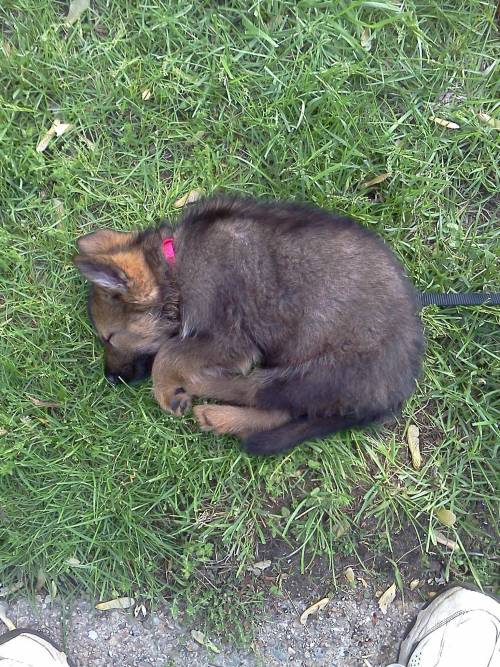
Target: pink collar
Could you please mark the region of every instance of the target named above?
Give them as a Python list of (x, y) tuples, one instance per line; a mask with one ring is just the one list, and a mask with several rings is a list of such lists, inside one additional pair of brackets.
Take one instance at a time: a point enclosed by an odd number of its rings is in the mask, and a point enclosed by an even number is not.
[(164, 257), (169, 264), (174, 265), (176, 262), (175, 252), (174, 245), (174, 241), (173, 237), (167, 237), (162, 242), (162, 252)]

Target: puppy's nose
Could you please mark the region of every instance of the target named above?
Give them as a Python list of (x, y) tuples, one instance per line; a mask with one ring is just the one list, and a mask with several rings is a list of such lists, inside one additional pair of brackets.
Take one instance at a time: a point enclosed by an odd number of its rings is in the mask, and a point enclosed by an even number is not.
[(107, 369), (105, 371), (105, 376), (107, 380), (113, 384), (116, 384), (119, 380), (119, 374), (118, 374)]

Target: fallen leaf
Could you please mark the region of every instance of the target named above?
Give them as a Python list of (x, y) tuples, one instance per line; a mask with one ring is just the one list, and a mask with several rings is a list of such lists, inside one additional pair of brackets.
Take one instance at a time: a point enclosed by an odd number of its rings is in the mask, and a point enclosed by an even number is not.
[(249, 568), (252, 572), (253, 574), (258, 575), (259, 575), (265, 570), (271, 566), (272, 562), (271, 560), (263, 560), (265, 561), (260, 561), (255, 563)]
[(27, 397), (32, 403), (34, 405), (37, 407), (50, 408), (57, 408), (61, 407), (61, 404), (56, 402), (43, 400), (38, 399), (30, 395), (27, 395)]
[(115, 609), (126, 609), (132, 607), (135, 603), (134, 598), (126, 597), (120, 597), (104, 602), (96, 604), (95, 608), (101, 611), (105, 611)]
[(438, 125), (439, 125), (448, 129), (459, 129), (460, 127), (457, 123), (438, 117), (434, 116), (429, 119)]
[(440, 544), (454, 551), (458, 546), (457, 542), (447, 537), (439, 531), (435, 529), (434, 534), (436, 543)]
[(437, 595), (437, 591), (430, 591), (428, 592), (427, 593), (427, 597), (432, 599), (433, 598)]
[(20, 590), (24, 585), (24, 583), (20, 581), (18, 581), (8, 586), (2, 587), (0, 587), (0, 597), (5, 597), (9, 595), (13, 594)]
[(300, 617), (300, 624), (305, 625), (309, 616), (322, 610), (329, 602), (329, 598), (325, 597), (312, 605), (305, 610)]
[(407, 439), (411, 457), (412, 463), (414, 469), (419, 470), (422, 464), (422, 460), (419, 445), (419, 431), (418, 427), (413, 424), (409, 426), (407, 434)]
[(134, 617), (138, 618), (141, 613), (144, 619), (147, 615), (147, 610), (144, 604), (138, 604), (134, 609)]
[(59, 137), (67, 131), (73, 127), (73, 125), (69, 123), (64, 123), (57, 119), (54, 121), (55, 133), (57, 137)]
[(4, 602), (0, 602), (0, 619), (6, 626), (10, 631), (16, 630), (16, 626), (15, 625), (7, 616), (7, 607)]
[(483, 112), (481, 112), (477, 114), (478, 117), (481, 122), (485, 123), (495, 129), (500, 130), (500, 120), (494, 118), (488, 114)]
[(396, 594), (396, 585), (394, 582), (381, 596), (378, 601), (379, 608), (384, 615), (387, 614), (387, 610), (389, 605), (394, 601)]
[(367, 187), (375, 185), (383, 182), (389, 178), (390, 177), (390, 173), (384, 172), (362, 183), (362, 187)]
[(173, 204), (174, 208), (181, 208), (188, 204), (196, 202), (202, 196), (202, 192), (198, 190), (192, 190), (186, 194), (178, 199)]
[(438, 520), (445, 526), (450, 527), (454, 525), (456, 521), (456, 516), (453, 511), (449, 510), (445, 508), (439, 508), (435, 513)]
[(142, 96), (141, 94), (142, 100), (146, 101), (150, 99), (151, 97), (151, 91), (148, 89), (146, 89), (142, 91)]
[(79, 19), (83, 12), (89, 8), (90, 4), (90, 0), (71, 0), (67, 16), (66, 15), (65, 23), (69, 26)]
[(53, 137), (55, 136), (59, 137), (74, 126), (68, 123), (64, 123), (59, 119), (55, 119), (52, 125), (39, 142), (36, 147), (36, 152), (41, 152), (45, 151)]
[(372, 41), (372, 35), (369, 29), (370, 28), (365, 28), (362, 32), (360, 39), (360, 43), (363, 49), (367, 51), (371, 51)]
[(409, 587), (411, 591), (415, 590), (419, 585), (420, 584), (420, 580), (418, 579), (414, 579), (409, 583)]
[(366, 580), (364, 578), (360, 577), (358, 577), (358, 581), (360, 581), (362, 585), (365, 589), (368, 588), (368, 584)]
[(81, 565), (81, 563), (79, 559), (75, 557), (71, 557), (65, 560), (66, 564), (70, 566), (76, 566), (74, 567)]
[(220, 653), (220, 651), (217, 646), (216, 646), (207, 638), (203, 632), (195, 630), (192, 630), (191, 633), (192, 638), (198, 643), (203, 646), (215, 653)]
[(347, 567), (344, 571), (344, 575), (349, 584), (354, 587), (355, 585), (355, 576), (352, 567)]

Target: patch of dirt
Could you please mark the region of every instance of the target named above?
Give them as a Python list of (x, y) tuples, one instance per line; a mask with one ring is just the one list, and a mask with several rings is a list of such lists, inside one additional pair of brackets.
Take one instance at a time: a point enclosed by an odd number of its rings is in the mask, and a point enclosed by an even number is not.
[(399, 644), (420, 605), (413, 600), (403, 600), (398, 596), (385, 616), (381, 614), (372, 590), (358, 585), (353, 591), (334, 594), (323, 611), (309, 618), (305, 626), (299, 622), (300, 614), (317, 599), (319, 589), (304, 587), (301, 597), (288, 596), (269, 598), (261, 620), (257, 624), (251, 649), (247, 650), (225, 644), (223, 636), (209, 638), (220, 652), (216, 653), (193, 640), (190, 627), (185, 627), (173, 619), (169, 608), (165, 606), (141, 621), (128, 611), (98, 612), (86, 599), (64, 604), (59, 601), (51, 603), (39, 595), (33, 605), (22, 598), (9, 606), (8, 615), (18, 627), (34, 628), (45, 633), (66, 650), (76, 667), (107, 667), (112, 664), (127, 667), (172, 667), (176, 666), (205, 667), (276, 667), (283, 664), (301, 667), (383, 667), (396, 659)]

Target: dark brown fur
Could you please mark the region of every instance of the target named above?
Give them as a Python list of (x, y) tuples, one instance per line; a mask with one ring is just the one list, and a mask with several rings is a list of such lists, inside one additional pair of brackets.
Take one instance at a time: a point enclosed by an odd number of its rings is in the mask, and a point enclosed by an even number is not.
[(249, 200), (212, 199), (189, 208), (174, 232), (176, 265), (167, 264), (161, 253), (161, 240), (173, 233), (168, 226), (129, 235), (103, 229), (80, 239), (76, 265), (92, 284), (89, 308), (96, 329), (105, 346), (106, 373), (109, 379), (131, 381), (146, 376), (152, 368), (153, 392), (162, 408), (179, 415), (190, 408), (192, 396), (208, 397), (231, 405), (196, 407), (195, 414), (202, 428), (241, 436), (248, 451), (265, 455), (285, 451), (306, 439), (320, 437), (336, 431), (375, 422), (397, 412), (414, 389), (424, 346), (415, 293), (398, 261), (380, 238), (351, 220), (313, 207), (289, 203), (268, 204)]

